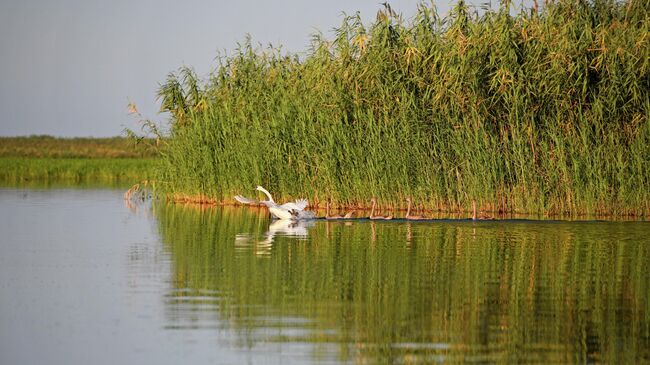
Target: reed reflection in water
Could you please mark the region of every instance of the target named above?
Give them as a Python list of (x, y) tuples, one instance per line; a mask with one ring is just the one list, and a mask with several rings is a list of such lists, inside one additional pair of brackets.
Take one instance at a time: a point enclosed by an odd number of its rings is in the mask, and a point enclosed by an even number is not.
[(421, 222), (318, 221), (294, 226), (270, 220), (264, 211), (238, 208), (193, 208), (165, 205), (156, 207), (161, 238), (172, 257), (173, 288), (166, 297), (170, 328), (200, 328), (233, 332), (232, 345), (257, 352), (277, 348), (290, 358), (299, 358), (301, 362), (398, 363), (458, 362), (561, 363), (591, 362), (634, 363), (650, 361), (649, 245), (650, 224), (639, 222), (469, 222), (465, 221)]

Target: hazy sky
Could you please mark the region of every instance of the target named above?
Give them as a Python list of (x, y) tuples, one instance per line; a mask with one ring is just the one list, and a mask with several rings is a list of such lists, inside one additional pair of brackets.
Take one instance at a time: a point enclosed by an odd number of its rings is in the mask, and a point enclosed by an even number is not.
[[(373, 20), (382, 1), (350, 0), (309, 1), (304, 0), (246, 1), (181, 1), (159, 0), (128, 1), (58, 0), (0, 0), (0, 136), (48, 134), (58, 136), (120, 136), (124, 127), (136, 128), (138, 123), (126, 113), (128, 100), (135, 102), (144, 115), (159, 121), (162, 117), (156, 114), (159, 106), (155, 99), (156, 90), (167, 74), (183, 65), (192, 66), (200, 76), (208, 75), (218, 51), (230, 51), (249, 33), (255, 43), (282, 45), (287, 51), (300, 52), (308, 47), (310, 34), (318, 29), (331, 39), (331, 29), (341, 23), (341, 11), (351, 14), (359, 10), (366, 24)], [(417, 0), (391, 1), (392, 8), (410, 18), (416, 10)], [(436, 1), (441, 16), (448, 11), (448, 2)]]

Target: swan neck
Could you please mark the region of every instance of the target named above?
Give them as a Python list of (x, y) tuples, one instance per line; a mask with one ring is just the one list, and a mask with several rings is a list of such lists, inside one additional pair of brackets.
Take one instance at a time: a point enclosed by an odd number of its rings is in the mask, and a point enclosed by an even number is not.
[(412, 202), (408, 201), (407, 210), (406, 217), (409, 217), (410, 215), (411, 207), (411, 203)]
[(476, 208), (476, 203), (477, 202), (473, 201), (472, 206), (473, 210), (473, 214), (472, 219), (475, 220), (477, 219)]
[(260, 186), (259, 189), (261, 191), (265, 194), (266, 194), (270, 202), (274, 202), (274, 201), (270, 193), (264, 188)]
[(372, 205), (370, 215), (371, 218), (372, 216), (373, 218), (374, 214), (376, 203), (375, 201), (372, 201)]

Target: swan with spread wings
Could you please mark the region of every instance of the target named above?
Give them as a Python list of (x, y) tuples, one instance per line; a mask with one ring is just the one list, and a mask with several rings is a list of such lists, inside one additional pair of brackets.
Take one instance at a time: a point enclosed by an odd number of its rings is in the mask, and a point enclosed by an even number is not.
[(274, 201), (269, 191), (261, 186), (257, 186), (256, 190), (263, 192), (268, 198), (268, 200), (259, 201), (255, 199), (251, 199), (238, 195), (233, 198), (243, 204), (262, 204), (268, 207), (269, 211), (275, 218), (284, 219), (307, 219), (314, 218), (314, 213), (309, 211), (304, 210), (308, 205), (308, 201), (305, 199), (299, 199), (292, 202), (285, 203), (280, 205)]

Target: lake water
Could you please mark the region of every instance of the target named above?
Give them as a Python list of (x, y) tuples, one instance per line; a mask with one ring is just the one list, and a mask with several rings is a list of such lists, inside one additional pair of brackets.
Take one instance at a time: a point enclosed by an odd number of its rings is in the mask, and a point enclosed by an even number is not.
[(319, 221), (295, 225), (270, 220), (265, 212), (256, 208), (194, 208), (157, 203), (126, 207), (121, 191), (58, 189), (34, 190), (0, 189), (0, 364), (186, 364), (433, 363), (650, 363), (650, 224), (645, 222), (545, 222), (521, 221), (493, 222), (450, 221), (422, 222)]

